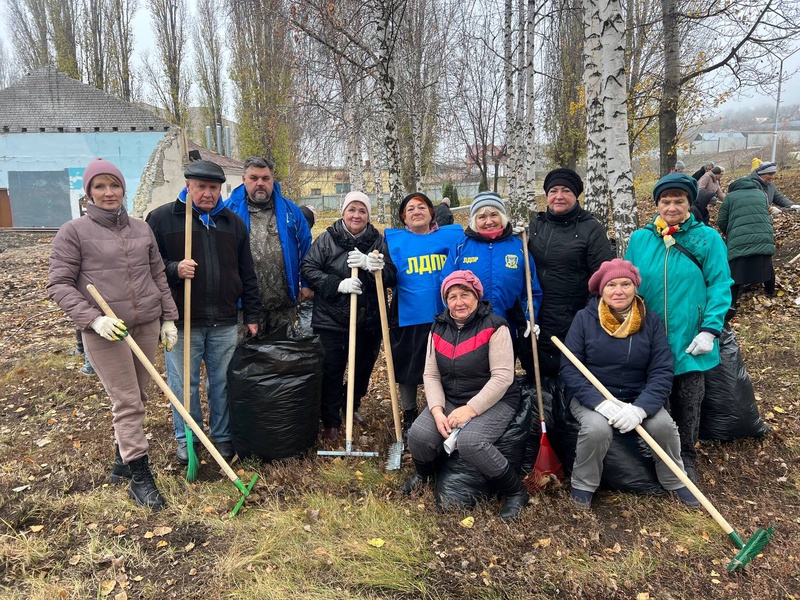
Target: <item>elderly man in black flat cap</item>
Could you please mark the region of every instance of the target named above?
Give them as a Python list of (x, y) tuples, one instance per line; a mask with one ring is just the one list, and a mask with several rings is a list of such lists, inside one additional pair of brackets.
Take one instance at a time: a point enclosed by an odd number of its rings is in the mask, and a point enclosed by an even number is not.
[[(180, 314), (177, 324), (179, 337), (172, 350), (165, 353), (169, 386), (178, 398), (183, 398), (183, 358), (184, 280), (191, 277), (191, 415), (198, 424), (203, 423), (198, 387), (201, 360), (206, 365), (209, 412), (208, 431), (217, 449), (226, 460), (232, 459), (234, 454), (231, 438), (226, 372), (237, 343), (238, 299), (242, 301), (243, 321), (251, 335), (256, 335), (261, 307), (247, 228), (241, 217), (225, 207), (221, 199), (221, 187), (227, 178), (221, 168), (213, 162), (200, 160), (190, 163), (185, 171), (186, 185), (174, 203), (156, 208), (145, 219), (153, 230), (166, 268), (167, 278)], [(188, 460), (184, 421), (173, 408), (178, 463), (186, 465)], [(192, 203), (192, 250), (190, 260), (184, 256), (185, 222), (188, 197)]]

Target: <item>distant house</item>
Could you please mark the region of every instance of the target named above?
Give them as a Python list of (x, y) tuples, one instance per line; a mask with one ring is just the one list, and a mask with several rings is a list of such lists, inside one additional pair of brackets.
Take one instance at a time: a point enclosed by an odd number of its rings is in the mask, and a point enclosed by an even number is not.
[[(56, 227), (80, 215), (79, 200), (83, 196), (82, 177), (86, 165), (95, 157), (104, 157), (119, 167), (125, 177), (127, 209), (137, 217), (157, 206), (173, 200), (185, 184), (183, 173), (188, 154), (179, 128), (174, 127), (156, 114), (71, 78), (52, 67), (44, 67), (33, 71), (13, 85), (0, 91), (0, 226), (33, 227)], [(217, 162), (230, 174), (232, 186), (239, 185), (242, 164), (194, 145), (203, 158)]]

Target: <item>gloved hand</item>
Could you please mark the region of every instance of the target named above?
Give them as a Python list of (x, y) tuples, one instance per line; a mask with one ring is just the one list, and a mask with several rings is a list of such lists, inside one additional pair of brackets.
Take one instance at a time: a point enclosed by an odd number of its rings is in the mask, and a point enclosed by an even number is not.
[(788, 207), (789, 209), (795, 212), (800, 212), (800, 204), (793, 204), (792, 206)]
[(714, 335), (708, 332), (700, 332), (693, 340), (684, 352), (697, 356), (710, 353), (713, 349), (714, 345), (713, 344), (715, 339)]
[(378, 271), (379, 270), (383, 270), (385, 263), (384, 259), (384, 255), (379, 253), (370, 253), (366, 255), (366, 264), (365, 268), (370, 272)]
[(354, 293), (358, 294), (362, 294), (362, 284), (359, 278), (350, 278), (342, 279), (338, 287), (338, 292), (345, 294), (350, 294)]
[[(526, 323), (526, 328), (523, 334), (523, 338), (527, 339), (529, 338), (531, 331), (530, 321), (528, 320)], [(537, 340), (539, 339), (540, 329), (538, 324), (534, 324), (533, 330), (535, 336)]]
[(354, 249), (348, 253), (347, 264), (348, 268), (352, 268), (354, 267), (365, 270), (367, 269), (367, 256), (358, 249)]
[(637, 427), (647, 416), (646, 412), (642, 409), (632, 404), (627, 404), (622, 407), (615, 417), (609, 421), (609, 424), (620, 430), (621, 433), (628, 433)]
[(774, 215), (773, 216), (781, 214), (782, 211), (776, 206), (775, 207), (774, 205), (769, 207), (769, 211), (770, 215)]
[(98, 333), (102, 337), (110, 341), (117, 341), (121, 340), (129, 334), (123, 321), (118, 319), (113, 319), (104, 315), (96, 318), (89, 326)]
[(178, 332), (177, 328), (172, 320), (162, 322), (160, 333), (160, 340), (166, 351), (169, 353), (177, 342), (178, 336)]
[(525, 230), (525, 225), (522, 223), (518, 223), (512, 226), (512, 231), (513, 235), (521, 235)]
[(608, 420), (610, 425), (621, 409), (618, 405), (613, 402), (609, 400), (605, 400), (593, 409), (600, 414)]

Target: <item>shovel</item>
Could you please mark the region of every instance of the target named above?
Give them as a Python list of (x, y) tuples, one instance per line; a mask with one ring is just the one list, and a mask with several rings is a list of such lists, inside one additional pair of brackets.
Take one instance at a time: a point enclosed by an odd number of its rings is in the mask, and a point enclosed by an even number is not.
[[(357, 308), (358, 293), (351, 293), (350, 306), (349, 332), (347, 394), (346, 417), (346, 439), (344, 451), (318, 451), (317, 454), (321, 456), (351, 456), (378, 457), (378, 452), (357, 452), (352, 450), (352, 432), (354, 405), (355, 363), (356, 340)], [(351, 278), (358, 278), (358, 267), (351, 267)]]
[[(774, 528), (763, 529), (759, 528), (751, 538), (745, 543), (724, 518), (681, 469), (666, 453), (642, 426), (638, 424), (636, 431), (665, 464), (680, 480), (690, 491), (733, 542), (739, 550), (728, 566), (728, 571), (732, 572), (744, 567), (756, 556), (760, 553), (773, 536)], [(624, 407), (624, 403), (615, 398), (610, 392), (568, 348), (556, 337), (552, 335), (551, 340), (604, 397), (619, 406)]]
[[(258, 478), (258, 474), (255, 474), (248, 485), (244, 484), (216, 449), (213, 444), (203, 432), (169, 387), (161, 375), (130, 335), (126, 335), (124, 339), (134, 353), (157, 384), (165, 394), (170, 402), (208, 451), (242, 495), (229, 516), (230, 519), (238, 513), (254, 486)], [(108, 304), (92, 284), (88, 284), (87, 289), (103, 312), (112, 319), (118, 319)]]
[(384, 352), (386, 360), (391, 402), (396, 438), (396, 442), (391, 445), (387, 453), (387, 470), (400, 470), (402, 455), (404, 448), (399, 405), (397, 394), (394, 367), (388, 323), (388, 317), (381, 269), (374, 272), (376, 282)]
[(535, 381), (541, 434), (538, 454), (532, 471), (524, 478), (523, 483), (529, 492), (541, 491), (543, 481), (547, 481), (548, 476), (552, 474), (561, 482), (565, 477), (563, 467), (548, 440), (542, 396), (540, 371), (536, 336), (533, 331), (535, 323), (532, 290), (532, 281), (526, 231), (523, 230), (522, 235), (528, 308), (531, 332), (530, 336), (533, 355)]
[[(188, 413), (191, 409), (191, 296), (192, 278), (186, 277), (184, 281), (184, 316), (183, 361), (183, 404)], [(196, 481), (199, 469), (199, 461), (194, 448), (193, 432), (185, 422), (185, 436), (188, 459), (186, 477), (189, 482)], [(192, 249), (193, 211), (193, 196), (187, 192), (186, 198), (184, 260), (191, 260)]]

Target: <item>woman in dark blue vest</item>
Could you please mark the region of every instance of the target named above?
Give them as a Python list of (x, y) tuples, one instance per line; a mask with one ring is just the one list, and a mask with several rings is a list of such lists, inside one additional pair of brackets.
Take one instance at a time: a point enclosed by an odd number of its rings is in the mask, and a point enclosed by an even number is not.
[(408, 434), (408, 444), (417, 471), (403, 486), (404, 493), (409, 494), (433, 476), (437, 457), (455, 430), (459, 430), (456, 441), (460, 456), (493, 482), (505, 499), (499, 514), (503, 520), (514, 519), (528, 502), (528, 495), (518, 475), (494, 444), (505, 431), (517, 411), (520, 400), (520, 391), (514, 379), (514, 357), (511, 336), (506, 322), (492, 311), (488, 302), (482, 301), (483, 289), (481, 282), (470, 270), (454, 271), (441, 285), (442, 297), (448, 307), (436, 319), (431, 330), (424, 373), (424, 381), (428, 407), (415, 421)]

